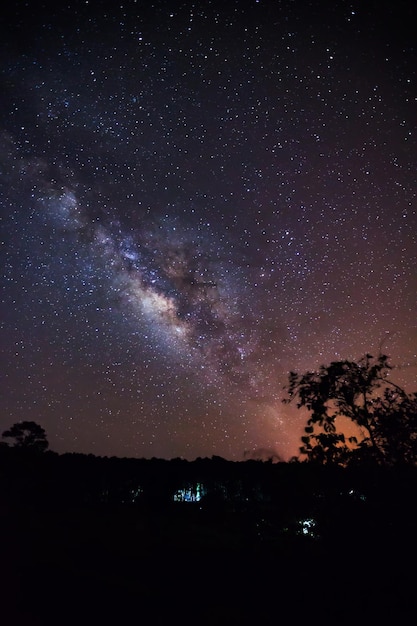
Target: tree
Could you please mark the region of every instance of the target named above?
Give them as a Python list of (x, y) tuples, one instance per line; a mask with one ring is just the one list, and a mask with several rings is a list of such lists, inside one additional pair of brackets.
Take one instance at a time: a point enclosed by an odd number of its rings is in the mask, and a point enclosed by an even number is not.
[(373, 413), (376, 419), (375, 438), (377, 446), (384, 451), (384, 459), (392, 465), (414, 465), (417, 460), (417, 393), (407, 394), (395, 385), (393, 388), (385, 388), (382, 396), (375, 399), (372, 406)]
[[(297, 398), (297, 408), (305, 407), (310, 413), (300, 449), (301, 454), (306, 455), (308, 459), (326, 463), (335, 463), (344, 465), (356, 459), (372, 459), (380, 464), (393, 465), (402, 463), (413, 464), (417, 461), (417, 394), (408, 394), (400, 387), (387, 378), (391, 368), (386, 355), (380, 355), (375, 358), (371, 355), (367, 354), (358, 361), (336, 361), (327, 366), (321, 366), (319, 371), (306, 373), (302, 375), (293, 372), (289, 373), (288, 397), (283, 400), (288, 403)], [(341, 417), (347, 418), (357, 427), (358, 435), (347, 437), (339, 428), (336, 420)]]
[(13, 447), (33, 451), (42, 452), (46, 451), (49, 445), (45, 430), (35, 422), (31, 421), (23, 421), (14, 424), (10, 429), (3, 432), (2, 435), (5, 438), (10, 438), (14, 439)]

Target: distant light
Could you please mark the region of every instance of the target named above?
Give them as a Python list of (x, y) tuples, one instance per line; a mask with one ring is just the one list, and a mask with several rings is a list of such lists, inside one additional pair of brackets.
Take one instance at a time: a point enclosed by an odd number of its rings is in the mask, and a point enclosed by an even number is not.
[(198, 483), (194, 486), (188, 486), (184, 488), (180, 489), (174, 494), (173, 498), (174, 502), (199, 502), (206, 493), (206, 489), (204, 487), (201, 483)]
[(306, 536), (314, 537), (318, 536), (315, 530), (317, 526), (317, 523), (315, 519), (311, 518), (305, 518), (307, 519), (300, 520), (299, 523), (300, 533)]

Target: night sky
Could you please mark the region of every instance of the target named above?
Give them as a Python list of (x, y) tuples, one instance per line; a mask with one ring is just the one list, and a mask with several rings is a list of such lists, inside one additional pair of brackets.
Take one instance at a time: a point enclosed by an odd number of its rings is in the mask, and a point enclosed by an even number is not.
[(1, 316), (1, 432), (17, 421), (31, 419), (44, 426), (52, 449), (60, 453), (74, 451), (103, 456), (183, 458), (219, 456), (234, 460), (275, 455), (285, 460), (297, 453), (304, 418), (281, 401), (289, 370), (306, 371), (338, 359), (357, 359), (365, 353), (387, 353), (395, 367), (391, 378), (410, 391), (417, 391), (417, 268), (415, 31), (417, 14), (411, 2), (177, 1), (39, 3), (10, 1), (1, 11), (0, 54)]

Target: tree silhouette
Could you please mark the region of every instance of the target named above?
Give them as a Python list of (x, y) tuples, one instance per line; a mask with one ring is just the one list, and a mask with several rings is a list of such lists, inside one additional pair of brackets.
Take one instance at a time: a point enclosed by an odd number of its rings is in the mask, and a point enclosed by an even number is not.
[[(387, 378), (391, 368), (386, 355), (380, 355), (375, 358), (369, 353), (357, 361), (336, 361), (327, 366), (321, 366), (319, 371), (306, 373), (302, 375), (293, 372), (289, 373), (288, 397), (283, 400), (286, 404), (297, 398), (297, 408), (305, 407), (310, 413), (300, 449), (301, 454), (306, 455), (309, 460), (324, 463), (336, 463), (344, 465), (354, 460), (372, 459), (378, 463), (386, 465), (413, 464), (417, 461), (417, 394), (408, 394), (400, 387)], [(338, 417), (348, 418), (357, 428), (359, 436), (346, 437), (344, 433), (338, 430), (336, 421)]]
[(46, 451), (49, 445), (45, 431), (42, 427), (35, 422), (31, 421), (24, 421), (13, 424), (11, 428), (2, 433), (3, 438), (9, 438), (14, 439), (13, 447), (40, 452)]
[(386, 462), (393, 465), (414, 465), (417, 460), (417, 394), (407, 394), (399, 387), (384, 389), (383, 395), (373, 400), (372, 405), (372, 410), (375, 417), (375, 427), (374, 436), (376, 444), (383, 451)]

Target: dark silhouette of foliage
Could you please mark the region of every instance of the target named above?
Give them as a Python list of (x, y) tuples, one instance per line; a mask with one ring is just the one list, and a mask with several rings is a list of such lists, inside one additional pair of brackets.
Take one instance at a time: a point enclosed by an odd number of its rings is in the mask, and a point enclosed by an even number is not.
[(394, 465), (407, 464), (415, 464), (417, 457), (417, 394), (407, 394), (400, 388), (396, 386), (392, 388), (385, 388), (383, 395), (373, 400), (372, 409), (375, 420), (374, 440), (379, 449), (383, 450), (385, 460)]
[(33, 421), (24, 421), (13, 424), (11, 428), (2, 433), (3, 438), (9, 438), (14, 440), (13, 447), (39, 452), (43, 452), (47, 450), (49, 444), (47, 439), (45, 430), (40, 425)]
[[(305, 407), (310, 413), (300, 449), (301, 454), (306, 456), (308, 460), (325, 464), (330, 463), (345, 465), (353, 461), (373, 461), (382, 465), (415, 464), (417, 457), (417, 394), (408, 394), (400, 387), (387, 378), (392, 368), (386, 355), (374, 356), (367, 354), (356, 362), (347, 360), (331, 362), (329, 366), (321, 366), (319, 371), (306, 373), (302, 375), (293, 372), (289, 373), (288, 397), (283, 400), (288, 403), (296, 399), (298, 408)], [(343, 432), (338, 431), (336, 419), (340, 417), (348, 418), (357, 428), (360, 437), (351, 436), (347, 438)]]
[[(267, 623), (276, 610), (278, 585), (280, 609), (290, 613), (301, 597), (313, 611), (313, 621), (334, 625), (334, 616), (340, 614), (340, 587), (347, 588), (357, 579), (363, 592), (360, 601), (343, 605), (343, 624), (383, 621), (388, 607), (378, 599), (390, 592), (390, 614), (401, 616), (401, 622), (410, 622), (416, 613), (415, 580), (403, 567), (404, 553), (411, 562), (417, 558), (417, 538), (415, 534), (417, 469), (409, 466), (349, 465), (292, 462), (228, 461), (220, 457), (200, 458), (196, 461), (106, 457), (77, 453), (28, 454), (21, 447), (0, 445), (0, 531), (7, 539), (2, 548), (2, 561), (8, 600), (2, 613), (3, 623), (56, 625), (58, 614), (60, 626), (78, 623), (127, 623), (140, 605), (140, 615), (158, 625), (172, 620), (173, 610), (183, 610), (182, 623), (194, 624), (198, 614), (200, 625)], [(179, 488), (203, 484), (206, 495), (199, 502), (185, 503), (173, 499)], [(391, 418), (396, 410), (403, 420), (406, 406), (399, 396), (381, 394), (379, 398)], [(366, 553), (359, 569), (353, 556), (363, 544)], [(316, 603), (323, 588), (324, 579), (328, 596), (325, 606)], [(37, 602), (46, 587), (50, 592), (50, 603)], [(347, 558), (334, 558), (338, 548)], [(305, 614), (293, 623), (305, 624)], [(315, 576), (311, 577), (311, 568), (303, 565), (313, 563)], [(388, 419), (384, 432), (394, 428)]]

